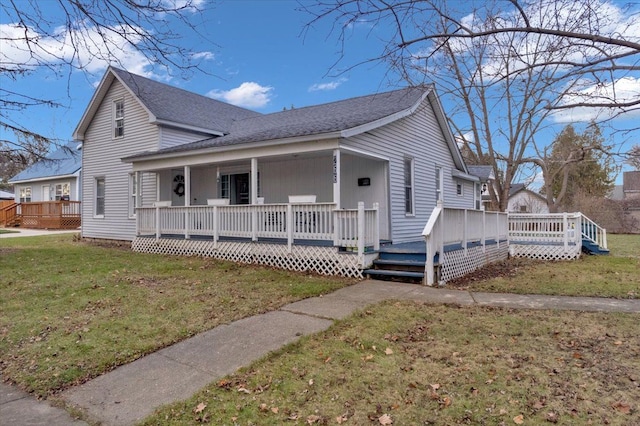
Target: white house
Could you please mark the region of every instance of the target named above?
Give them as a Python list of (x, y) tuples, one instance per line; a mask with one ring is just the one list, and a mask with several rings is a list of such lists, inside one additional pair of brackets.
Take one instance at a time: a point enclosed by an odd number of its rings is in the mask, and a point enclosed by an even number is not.
[(507, 211), (513, 213), (539, 213), (546, 214), (550, 212), (545, 198), (539, 194), (527, 189), (524, 184), (518, 183), (511, 185), (509, 195)]
[[(263, 115), (114, 68), (108, 68), (73, 135), (76, 140), (83, 141), (82, 234), (85, 238), (131, 240), (136, 250), (219, 255), (226, 251), (232, 260), (274, 256), (292, 258), (301, 246), (321, 247), (337, 252), (349, 251), (349, 247), (377, 247), (381, 241), (396, 243), (417, 241), (438, 199), (447, 207), (474, 208), (480, 195), (479, 179), (469, 173), (455, 143), (433, 86), (404, 89)], [(278, 243), (285, 246), (284, 254), (275, 254)], [(326, 253), (319, 257), (334, 258)]]
[(81, 143), (75, 142), (68, 142), (46, 157), (30, 166), (10, 179), (9, 183), (14, 184), (15, 203), (58, 201), (62, 200), (71, 201), (81, 201), (80, 185), (81, 163), (82, 158), (81, 149)]

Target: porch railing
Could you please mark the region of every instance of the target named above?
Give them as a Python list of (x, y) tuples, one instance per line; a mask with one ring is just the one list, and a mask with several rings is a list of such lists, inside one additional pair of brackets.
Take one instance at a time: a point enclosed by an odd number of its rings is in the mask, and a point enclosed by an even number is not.
[(606, 230), (590, 219), (583, 214), (581, 213), (581, 228), (582, 238), (586, 239), (594, 243), (600, 247), (604, 249), (608, 249), (607, 244), (607, 237)]
[(568, 250), (569, 245), (581, 245), (582, 233), (582, 213), (561, 213), (539, 214), (509, 213), (509, 239), (516, 243), (562, 245)]
[(19, 218), (21, 226), (26, 228), (45, 229), (74, 229), (79, 227), (81, 223), (80, 201), (48, 201), (46, 202), (34, 202), (20, 203), (15, 206), (15, 217)]
[(470, 244), (475, 243), (482, 246), (484, 251), (487, 244), (496, 244), (499, 248), (502, 241), (508, 241), (508, 222), (509, 218), (506, 213), (450, 208), (445, 208), (439, 203), (433, 211), (424, 229), (422, 234), (425, 239), (427, 256), (425, 268), (425, 279), (427, 285), (434, 285), (436, 280), (434, 255), (438, 254), (440, 263), (444, 261), (445, 246), (457, 246), (466, 253)]
[(254, 241), (261, 239), (285, 239), (290, 248), (295, 240), (317, 240), (332, 241), (337, 246), (357, 248), (359, 253), (363, 253), (368, 246), (379, 249), (379, 221), (377, 203), (370, 209), (365, 209), (363, 203), (359, 203), (358, 209), (348, 209), (336, 210), (334, 203), (326, 203), (288, 204), (192, 206), (188, 207), (136, 207), (137, 227), (137, 235), (155, 235), (157, 239), (164, 235), (182, 235), (186, 238), (197, 236), (211, 237), (216, 245), (221, 237), (233, 237), (250, 239)]
[(0, 202), (0, 227), (13, 226), (19, 224), (18, 215), (18, 206), (19, 204), (12, 201), (8, 201), (6, 202)]

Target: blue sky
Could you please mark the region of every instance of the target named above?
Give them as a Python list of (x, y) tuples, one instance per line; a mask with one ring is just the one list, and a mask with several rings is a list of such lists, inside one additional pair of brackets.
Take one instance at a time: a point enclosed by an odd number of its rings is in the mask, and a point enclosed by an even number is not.
[[(335, 34), (331, 35), (332, 21), (324, 20), (305, 30), (305, 24), (312, 18), (296, 9), (300, 6), (295, 0), (227, 0), (208, 3), (204, 0), (194, 0), (204, 2), (206, 13), (192, 16), (202, 37), (190, 37), (182, 42), (195, 54), (202, 58), (202, 66), (208, 73), (195, 73), (184, 79), (179, 76), (170, 77), (160, 70), (151, 67), (133, 53), (123, 54), (121, 63), (129, 70), (198, 93), (265, 113), (279, 111), (284, 108), (306, 106), (394, 89), (403, 85), (382, 65), (367, 64), (351, 69), (345, 67), (378, 54), (382, 47), (377, 37), (385, 30), (365, 25), (351, 29), (345, 48), (345, 56), (340, 63), (345, 71), (330, 70), (340, 57), (341, 47)], [(17, 82), (12, 82), (3, 77), (0, 84), (10, 86), (11, 90), (30, 94), (36, 97), (50, 97), (65, 106), (58, 108), (32, 108), (13, 116), (16, 121), (43, 135), (64, 141), (69, 139), (107, 66), (105, 62), (94, 62), (88, 67), (89, 73), (74, 71), (69, 74), (65, 68), (56, 74), (45, 70), (35, 72)], [(57, 2), (40, 1), (43, 10), (55, 18)], [(2, 14), (0, 24), (9, 24), (7, 16)], [(625, 135), (625, 141), (639, 140), (632, 135)], [(444, 100), (445, 111), (452, 106)], [(553, 130), (549, 130), (549, 140), (553, 138)], [(627, 127), (629, 120), (620, 124)], [(12, 135), (0, 135), (8, 139)]]

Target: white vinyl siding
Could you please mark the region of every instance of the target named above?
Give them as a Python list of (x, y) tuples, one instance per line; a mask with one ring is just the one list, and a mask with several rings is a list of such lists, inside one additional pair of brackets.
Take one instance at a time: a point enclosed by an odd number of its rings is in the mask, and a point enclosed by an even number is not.
[[(132, 170), (131, 164), (122, 162), (122, 158), (145, 151), (157, 149), (158, 137), (158, 127), (149, 123), (149, 115), (116, 79), (113, 83), (94, 116), (86, 132), (82, 150), (83, 158), (83, 192), (82, 217), (82, 233), (84, 237), (124, 240), (132, 240), (135, 236), (136, 220), (129, 220), (129, 177)], [(113, 118), (112, 105), (116, 99), (123, 99), (126, 107), (126, 130), (122, 138), (113, 139)], [(94, 218), (95, 177), (104, 177), (106, 182), (104, 219)], [(155, 202), (156, 192), (156, 183), (155, 174), (145, 173), (142, 179), (142, 195), (144, 204)]]
[(161, 149), (175, 146), (187, 143), (203, 140), (211, 137), (210, 135), (198, 133), (194, 133), (170, 127), (163, 126), (159, 128), (159, 148)]
[[(436, 203), (435, 172), (436, 165), (443, 168), (443, 190), (445, 200), (455, 198), (455, 181), (450, 172), (457, 167), (427, 98), (413, 115), (377, 129), (343, 140), (343, 144), (362, 151), (374, 153), (378, 156), (389, 159), (390, 217), (392, 225), (391, 238), (394, 243), (422, 240), (421, 234)], [(405, 215), (404, 159), (410, 154), (414, 159), (414, 216)], [(465, 196), (460, 198), (455, 205), (473, 209), (473, 200), (472, 191), (465, 189)], [(446, 206), (453, 206), (444, 201)]]

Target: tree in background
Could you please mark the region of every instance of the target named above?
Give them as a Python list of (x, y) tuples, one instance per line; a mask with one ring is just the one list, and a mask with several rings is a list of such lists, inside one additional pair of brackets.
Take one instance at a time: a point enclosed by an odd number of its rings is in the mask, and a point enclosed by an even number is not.
[(411, 0), (396, 2), (377, 0), (316, 0), (313, 5), (302, 8), (313, 15), (311, 27), (316, 20), (331, 20), (344, 47), (355, 28), (365, 28), (381, 46), (378, 56), (366, 59), (363, 63), (379, 61), (388, 65), (396, 76), (414, 86), (434, 80), (441, 95), (457, 106), (447, 114), (455, 134), (462, 138), (472, 163), (493, 165), (495, 176), (502, 176), (490, 190), (492, 202), (497, 202), (501, 210), (506, 209), (510, 185), (527, 165), (537, 165), (547, 141), (538, 141), (539, 131), (557, 121), (573, 122), (572, 113), (601, 111), (603, 120), (640, 108), (640, 97), (637, 92), (625, 90), (627, 84), (636, 80), (640, 67), (640, 43), (637, 38), (638, 15), (632, 5), (620, 7), (602, 0), (529, 0), (452, 2), (447, 0)]
[(20, 149), (6, 150), (0, 149), (0, 189), (5, 190), (11, 190), (13, 185), (8, 183), (8, 180), (26, 168), (44, 157), (47, 153), (49, 149), (49, 141), (41, 138), (36, 135), (24, 136), (26, 135), (18, 135), (18, 143), (25, 148)]
[(200, 68), (201, 60), (208, 57), (208, 52), (194, 52), (179, 43), (187, 34), (178, 34), (168, 22), (182, 24), (179, 28), (188, 30), (191, 36), (200, 36), (193, 22), (205, 0), (113, 0), (107, 1), (83, 0), (59, 0), (55, 1), (4, 1), (0, 3), (0, 80), (0, 127), (3, 131), (0, 137), (0, 169), (7, 170), (29, 164), (49, 151), (49, 144), (59, 144), (45, 135), (35, 133), (15, 120), (15, 113), (39, 106), (57, 107), (62, 106), (59, 100), (48, 98), (44, 90), (42, 95), (35, 96), (12, 89), (10, 82), (16, 82), (38, 70), (47, 69), (54, 78), (69, 78), (74, 71), (93, 72), (103, 69), (112, 64), (138, 71), (159, 66), (169, 74), (176, 71), (186, 73)]
[(567, 125), (551, 144), (540, 155), (536, 162), (542, 171), (544, 179), (544, 185), (541, 192), (546, 198), (550, 212), (556, 212), (560, 209), (571, 210), (574, 206), (574, 198), (578, 196), (598, 198), (604, 198), (611, 190), (613, 186), (612, 174), (615, 170), (612, 159), (608, 154), (610, 147), (606, 145), (599, 128), (595, 123), (591, 123), (583, 133), (577, 133), (573, 125)]
[(628, 164), (633, 167), (637, 170), (640, 171), (640, 145), (636, 144), (630, 149), (628, 153), (627, 164)]

